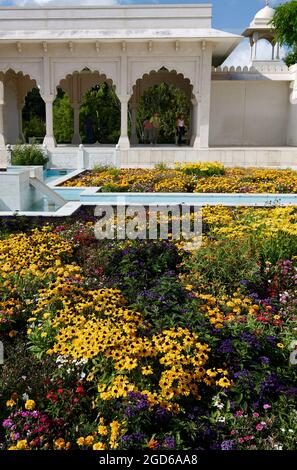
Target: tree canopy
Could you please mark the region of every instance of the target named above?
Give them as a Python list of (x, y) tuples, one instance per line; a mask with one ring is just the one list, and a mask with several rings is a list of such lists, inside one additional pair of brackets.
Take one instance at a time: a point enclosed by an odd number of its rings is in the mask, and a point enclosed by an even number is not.
[(271, 24), (275, 27), (276, 33), (276, 38), (280, 43), (280, 44), (288, 47), (289, 51), (285, 59), (286, 64), (289, 66), (297, 63), (297, 0), (292, 0), (288, 2), (280, 5), (276, 7), (276, 11), (273, 19)]
[(181, 90), (172, 85), (169, 85), (163, 82), (148, 89), (144, 92), (139, 105), (137, 114), (139, 134), (141, 134), (142, 126), (143, 121), (148, 117), (152, 117), (155, 112), (158, 112), (160, 119), (160, 141), (163, 143), (170, 143), (174, 142), (176, 130), (176, 121), (179, 115), (184, 114), (187, 126), (189, 125), (190, 115), (190, 103), (185, 93)]

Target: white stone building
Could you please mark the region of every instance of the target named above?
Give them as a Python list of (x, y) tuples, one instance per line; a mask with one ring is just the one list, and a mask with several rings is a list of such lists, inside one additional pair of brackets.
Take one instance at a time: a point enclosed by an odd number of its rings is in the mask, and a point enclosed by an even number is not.
[[(119, 166), (137, 167), (153, 165), (160, 162), (203, 161), (219, 160), (229, 166), (259, 166), (284, 167), (297, 165), (297, 65), (289, 69), (279, 60), (279, 45), (275, 43), (270, 23), (274, 10), (268, 6), (259, 11), (243, 35), (250, 38), (253, 68), (219, 68), (244, 37), (212, 29), (212, 8), (210, 4), (184, 5), (169, 5), (112, 6), (67, 8), (0, 8), (0, 153), (3, 166), (6, 161), (6, 146), (15, 144), (22, 134), (22, 110), (26, 93), (37, 86), (46, 105), (46, 133), (44, 144), (50, 158), (50, 167), (65, 168), (88, 168), (99, 163), (112, 163)], [(191, 102), (190, 145), (186, 147), (162, 146), (150, 147), (138, 145), (136, 131), (136, 112), (141, 95), (146, 88), (161, 82), (171, 83), (185, 92)], [(86, 90), (105, 81), (114, 86), (121, 105), (121, 135), (117, 146), (82, 146), (79, 133), (79, 106)], [(69, 94), (74, 113), (74, 133), (71, 146), (56, 146), (53, 129), (53, 106), (58, 86)], [(271, 42), (272, 55), (267, 61), (257, 60), (257, 44), (262, 38)], [(132, 116), (131, 135), (128, 135), (128, 107)]]

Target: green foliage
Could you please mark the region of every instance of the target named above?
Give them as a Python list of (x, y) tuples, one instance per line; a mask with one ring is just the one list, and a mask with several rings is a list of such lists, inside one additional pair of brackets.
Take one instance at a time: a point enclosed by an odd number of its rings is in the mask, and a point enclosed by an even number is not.
[(225, 167), (219, 162), (206, 162), (202, 163), (198, 163), (177, 164), (176, 167), (177, 170), (187, 175), (191, 176), (204, 177), (208, 177), (216, 175), (225, 175)]
[(186, 268), (191, 272), (199, 272), (201, 277), (201, 283), (206, 285), (213, 286), (215, 292), (221, 288), (233, 292), (243, 279), (254, 279), (259, 282), (260, 271), (256, 261), (257, 257), (253, 245), (249, 239), (245, 240), (228, 240), (228, 243), (224, 239), (218, 240), (215, 244), (211, 244), (201, 248), (189, 261)]
[(87, 142), (87, 136), (86, 123), (88, 119), (91, 121), (93, 133), (93, 142), (97, 141), (101, 143), (114, 144), (118, 141), (120, 134), (120, 122), (121, 118), (120, 103), (114, 89), (105, 82), (89, 91), (85, 94), (80, 113), (80, 131), (83, 142)]
[(31, 138), (35, 138), (39, 139), (44, 137), (46, 132), (45, 127), (45, 123), (37, 116), (32, 116), (29, 121), (24, 121), (23, 124), (23, 133), (26, 141), (28, 141), (30, 137)]
[(23, 133), (27, 142), (31, 138), (41, 138), (45, 136), (45, 104), (41, 96), (38, 88), (33, 88), (27, 95), (25, 99), (25, 104), (23, 110)]
[(31, 166), (32, 165), (38, 165), (43, 166), (47, 163), (47, 159), (44, 155), (43, 151), (38, 146), (34, 145), (18, 145), (13, 148), (12, 155), (12, 164), (18, 166), (27, 165)]
[(297, 63), (297, 0), (292, 0), (276, 7), (276, 11), (272, 23), (276, 30), (276, 38), (281, 44), (286, 46), (292, 50), (287, 56), (285, 60), (286, 64), (289, 66)]
[(156, 170), (163, 171), (169, 170), (169, 168), (167, 164), (161, 162), (156, 164), (155, 165), (154, 167)]
[(70, 100), (68, 95), (60, 89), (58, 89), (58, 94), (53, 106), (54, 124), (54, 133), (57, 143), (69, 143), (71, 142), (74, 129), (73, 124), (73, 110), (70, 104)]
[(176, 129), (176, 121), (179, 115), (182, 114), (186, 117), (185, 121), (187, 126), (189, 125), (190, 109), (190, 104), (184, 92), (174, 87), (163, 82), (159, 85), (155, 85), (144, 92), (139, 105), (137, 118), (140, 128), (138, 131), (140, 135), (142, 131), (142, 124), (147, 117), (151, 117), (155, 112), (159, 113), (161, 123), (159, 141), (162, 143), (173, 143), (175, 139)]

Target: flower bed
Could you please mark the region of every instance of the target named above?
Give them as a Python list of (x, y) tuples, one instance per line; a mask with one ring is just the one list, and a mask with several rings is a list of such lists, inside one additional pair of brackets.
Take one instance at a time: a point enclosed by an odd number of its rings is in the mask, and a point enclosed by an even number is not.
[(168, 241), (99, 241), (94, 238), (93, 218), (86, 213), (81, 221), (43, 224), (38, 220), (35, 228), (2, 223), (2, 237), (0, 241), (0, 332), (5, 351), (5, 361), (0, 370), (1, 418), (0, 444), (2, 449), (21, 450), (53, 449), (57, 450), (80, 449), (106, 450), (113, 449), (255, 449), (259, 450), (296, 449), (297, 414), (295, 409), (297, 369), (289, 360), (293, 358), (296, 338), (297, 286), (297, 210), (293, 208), (255, 209), (230, 209), (218, 207), (204, 209), (204, 243), (198, 251), (189, 253), (181, 249), (181, 244)]
[(250, 168), (246, 169), (233, 168), (229, 170), (219, 163), (197, 163), (193, 164), (176, 165), (175, 169), (162, 168), (149, 169), (119, 169), (103, 167), (86, 172), (81, 175), (66, 182), (63, 186), (76, 187), (100, 186), (104, 192), (186, 192), (209, 193), (297, 193), (297, 172), (292, 170), (270, 170)]

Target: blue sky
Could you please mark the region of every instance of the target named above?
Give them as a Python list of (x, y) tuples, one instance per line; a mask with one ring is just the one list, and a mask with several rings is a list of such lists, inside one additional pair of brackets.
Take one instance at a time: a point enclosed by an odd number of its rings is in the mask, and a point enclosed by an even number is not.
[[(230, 32), (241, 33), (249, 23), (257, 11), (265, 5), (265, 0), (211, 0), (208, 2), (213, 4), (213, 27), (230, 31)], [(166, 3), (203, 3), (203, 0), (178, 0), (117, 0), (91, 0), (0, 0), (0, 6), (18, 5), (21, 6), (26, 5), (43, 6), (47, 4), (50, 5), (64, 5), (101, 4), (115, 3), (128, 4), (140, 4), (147, 3), (151, 4)], [(273, 6), (284, 1), (271, 0), (270, 3)]]

